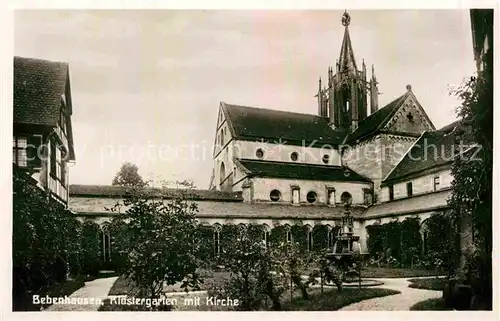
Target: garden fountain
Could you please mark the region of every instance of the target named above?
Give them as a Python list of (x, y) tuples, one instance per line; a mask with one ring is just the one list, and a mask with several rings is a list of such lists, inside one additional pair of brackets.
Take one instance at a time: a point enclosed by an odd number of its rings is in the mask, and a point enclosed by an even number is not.
[(353, 218), (351, 214), (350, 207), (352, 202), (351, 198), (344, 200), (344, 214), (341, 221), (341, 227), (338, 233), (333, 247), (333, 251), (326, 254), (326, 258), (333, 264), (336, 269), (342, 271), (344, 276), (344, 282), (348, 282), (358, 281), (358, 285), (370, 285), (370, 280), (361, 280), (361, 266), (368, 257), (368, 253), (363, 253), (359, 241), (360, 237), (353, 232)]

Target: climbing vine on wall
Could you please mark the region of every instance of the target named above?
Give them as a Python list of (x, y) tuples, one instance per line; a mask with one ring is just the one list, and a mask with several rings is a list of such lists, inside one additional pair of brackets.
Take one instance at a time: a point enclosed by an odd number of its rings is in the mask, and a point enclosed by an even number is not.
[[(425, 221), (424, 231), (421, 233), (422, 226), (419, 218), (407, 218), (402, 221), (395, 221), (383, 224), (366, 226), (368, 237), (367, 244), (368, 250), (372, 257), (385, 263), (390, 262), (397, 266), (412, 266), (417, 263), (421, 263), (430, 266), (438, 265), (446, 268), (451, 261), (450, 250), (454, 237), (449, 220), (444, 216), (439, 214), (435, 214)], [(423, 234), (425, 234), (425, 252), (422, 244)]]

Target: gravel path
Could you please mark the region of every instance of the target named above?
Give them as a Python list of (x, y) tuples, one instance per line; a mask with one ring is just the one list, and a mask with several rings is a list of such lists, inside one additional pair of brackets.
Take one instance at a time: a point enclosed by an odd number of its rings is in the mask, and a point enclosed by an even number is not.
[(407, 280), (415, 278), (385, 278), (383, 279), (373, 279), (379, 281), (384, 282), (384, 284), (376, 287), (396, 290), (402, 292), (399, 294), (377, 298), (369, 299), (340, 308), (341, 311), (408, 311), (412, 305), (421, 301), (429, 299), (442, 297), (442, 291), (409, 288), (408, 285), (411, 283)]
[[(85, 286), (77, 290), (68, 297), (71, 299), (84, 298), (89, 299), (93, 298), (103, 300), (108, 297), (108, 293), (111, 288), (118, 277), (112, 277), (108, 278), (102, 278), (91, 281), (85, 283)], [(94, 304), (53, 304), (43, 311), (97, 311), (100, 305)]]

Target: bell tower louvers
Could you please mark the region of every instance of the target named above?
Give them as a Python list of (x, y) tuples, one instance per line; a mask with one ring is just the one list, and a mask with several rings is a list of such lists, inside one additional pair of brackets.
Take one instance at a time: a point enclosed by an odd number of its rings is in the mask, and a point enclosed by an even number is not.
[(367, 117), (367, 97), (370, 93), (371, 110), (371, 114), (377, 110), (378, 96), (378, 89), (372, 65), (372, 76), (369, 82), (367, 80), (366, 66), (363, 59), (361, 70), (358, 70), (354, 55), (348, 27), (350, 23), (350, 16), (346, 11), (342, 17), (342, 24), (345, 28), (339, 59), (336, 62), (335, 69), (331, 67), (328, 68), (328, 83), (327, 87), (323, 87), (320, 78), (318, 92), (316, 96), (318, 99), (318, 109), (319, 115), (329, 119), (331, 125), (335, 128), (343, 129), (352, 131), (356, 129), (359, 122)]

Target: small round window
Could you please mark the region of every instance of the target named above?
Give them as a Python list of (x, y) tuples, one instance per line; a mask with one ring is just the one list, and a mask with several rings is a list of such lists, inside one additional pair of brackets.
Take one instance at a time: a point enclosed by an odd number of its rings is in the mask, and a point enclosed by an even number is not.
[(263, 150), (259, 148), (258, 150), (257, 148), (256, 154), (257, 158), (262, 159), (264, 156), (264, 152)]
[(290, 157), (293, 162), (294, 160), (294, 162), (298, 160), (298, 153), (296, 152), (292, 152), (294, 153), (291, 153)]
[(323, 163), (328, 164), (330, 159), (330, 156), (328, 154), (324, 154), (322, 159)]
[(306, 197), (308, 202), (311, 203), (312, 203), (316, 202), (317, 198), (317, 196), (316, 192), (312, 191), (311, 191), (309, 192), (308, 192)]
[(280, 191), (276, 190), (272, 190), (270, 193), (270, 197), (271, 201), (276, 202), (280, 200), (281, 196), (281, 195)]
[(348, 192), (343, 192), (341, 195), (341, 202), (344, 203), (348, 203), (352, 201), (352, 197), (350, 193)]

